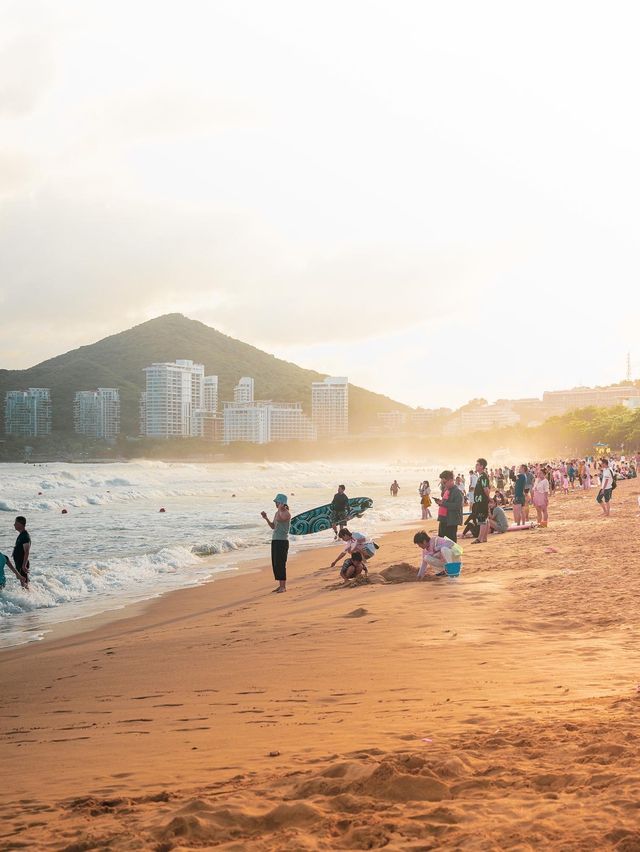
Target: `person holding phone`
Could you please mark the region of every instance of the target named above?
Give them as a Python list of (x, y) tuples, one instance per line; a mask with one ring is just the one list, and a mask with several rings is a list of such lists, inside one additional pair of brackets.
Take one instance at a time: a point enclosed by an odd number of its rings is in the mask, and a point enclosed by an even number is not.
[(273, 532), (272, 534), (271, 549), (272, 566), (274, 577), (279, 584), (277, 588), (272, 591), (276, 593), (286, 593), (286, 566), (289, 548), (289, 535), (291, 516), (287, 503), (288, 497), (280, 492), (274, 499), (276, 511), (272, 521), (264, 510), (261, 515)]

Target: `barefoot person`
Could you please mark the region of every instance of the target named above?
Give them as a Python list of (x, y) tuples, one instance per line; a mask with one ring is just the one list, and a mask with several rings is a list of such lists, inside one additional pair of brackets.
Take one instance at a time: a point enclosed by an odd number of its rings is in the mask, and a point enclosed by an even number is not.
[(14, 523), (14, 528), (18, 533), (15, 545), (13, 551), (13, 560), (23, 587), (28, 588), (29, 580), (31, 539), (29, 534), (26, 529), (26, 518), (23, 516), (17, 516)]
[(438, 506), (438, 536), (447, 537), (456, 543), (458, 526), (463, 523), (463, 493), (455, 484), (453, 471), (445, 470), (440, 474), (442, 497), (434, 499)]
[(609, 461), (605, 458), (600, 462), (601, 468), (601, 487), (596, 499), (601, 506), (605, 517), (609, 517), (610, 513), (610, 504), (613, 488), (614, 490), (614, 477), (609, 465)]
[(354, 553), (359, 552), (366, 561), (375, 555), (376, 545), (363, 534), (356, 532), (351, 532), (347, 527), (339, 532), (339, 537), (345, 546), (344, 549), (332, 563), (330, 567), (334, 567), (342, 557), (346, 556), (351, 557)]
[(346, 585), (352, 580), (357, 579), (363, 572), (366, 576), (368, 572), (363, 554), (359, 551), (355, 551), (350, 558), (346, 559), (341, 568), (340, 575)]
[(24, 579), (18, 572), (7, 555), (0, 553), (0, 590), (4, 589), (6, 585), (5, 566), (8, 567), (20, 582), (23, 588), (27, 587), (26, 581)]
[(488, 524), (490, 485), (489, 477), (486, 471), (487, 465), (487, 460), (483, 458), (478, 458), (476, 465), (477, 480), (474, 490), (474, 498), (473, 507), (474, 517), (479, 526), (479, 533), (477, 538), (473, 543), (486, 543), (488, 532)]
[(526, 464), (521, 464), (518, 471), (518, 474), (515, 478), (514, 487), (513, 510), (513, 516), (516, 525), (520, 525), (525, 523), (525, 490), (527, 486), (526, 474), (528, 469)]
[(287, 503), (287, 496), (280, 493), (274, 499), (276, 510), (273, 521), (269, 520), (267, 513), (263, 511), (261, 515), (273, 531), (271, 546), (272, 565), (274, 577), (280, 585), (272, 591), (279, 593), (286, 593), (286, 566), (289, 548), (289, 543), (288, 539), (291, 519), (291, 515)]
[(460, 561), (461, 548), (449, 538), (440, 536), (429, 536), (424, 530), (415, 534), (413, 541), (422, 551), (422, 561), (416, 579), (421, 580), (428, 574), (438, 577), (446, 575), (445, 564)]
[(550, 489), (550, 484), (546, 473), (543, 467), (539, 467), (536, 473), (536, 477), (532, 491), (532, 501), (537, 513), (538, 524), (542, 527), (547, 527), (548, 523), (548, 509)]
[(331, 524), (336, 541), (338, 537), (338, 527), (342, 530), (348, 524), (349, 506), (349, 501), (346, 492), (345, 484), (340, 484), (330, 506), (331, 510)]

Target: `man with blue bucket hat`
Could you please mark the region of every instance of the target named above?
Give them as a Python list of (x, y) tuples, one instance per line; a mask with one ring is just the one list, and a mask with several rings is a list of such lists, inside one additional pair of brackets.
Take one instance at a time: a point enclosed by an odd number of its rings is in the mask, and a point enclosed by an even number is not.
[(274, 499), (276, 510), (273, 521), (269, 520), (267, 514), (264, 510), (261, 515), (273, 531), (271, 545), (271, 554), (274, 577), (280, 585), (272, 591), (276, 593), (286, 593), (286, 568), (289, 546), (288, 540), (291, 518), (291, 514), (289, 510), (287, 494), (278, 493)]

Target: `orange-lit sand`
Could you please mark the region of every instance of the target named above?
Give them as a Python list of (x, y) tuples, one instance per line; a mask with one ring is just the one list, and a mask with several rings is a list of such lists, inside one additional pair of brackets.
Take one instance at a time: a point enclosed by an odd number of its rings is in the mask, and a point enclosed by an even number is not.
[[(0, 848), (91, 850), (303, 849), (640, 849), (640, 575), (638, 489), (634, 482), (618, 486), (611, 520), (601, 520), (592, 491), (553, 499), (549, 529), (495, 537), (485, 547), (466, 547), (461, 581), (403, 582), (336, 588), (336, 571), (325, 568), (335, 551), (320, 551), (290, 561), (290, 589), (284, 597), (270, 594), (274, 584), (267, 570), (168, 595), (141, 612), (81, 634), (1, 654), (2, 792)], [(399, 579), (411, 578), (419, 560), (410, 529), (386, 536), (371, 569)]]

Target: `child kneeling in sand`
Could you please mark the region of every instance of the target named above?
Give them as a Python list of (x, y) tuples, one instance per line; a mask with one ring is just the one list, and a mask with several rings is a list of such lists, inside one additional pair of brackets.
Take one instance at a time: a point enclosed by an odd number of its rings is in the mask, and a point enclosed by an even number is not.
[(368, 572), (362, 553), (357, 551), (352, 554), (350, 558), (346, 559), (343, 564), (340, 571), (340, 575), (345, 584), (354, 579), (358, 578), (363, 572), (366, 576)]
[(421, 565), (416, 578), (421, 581), (427, 574), (438, 577), (446, 574), (444, 567), (445, 563), (460, 562), (462, 549), (448, 537), (436, 536), (430, 537), (424, 530), (415, 534), (413, 543), (420, 547), (423, 552)]

